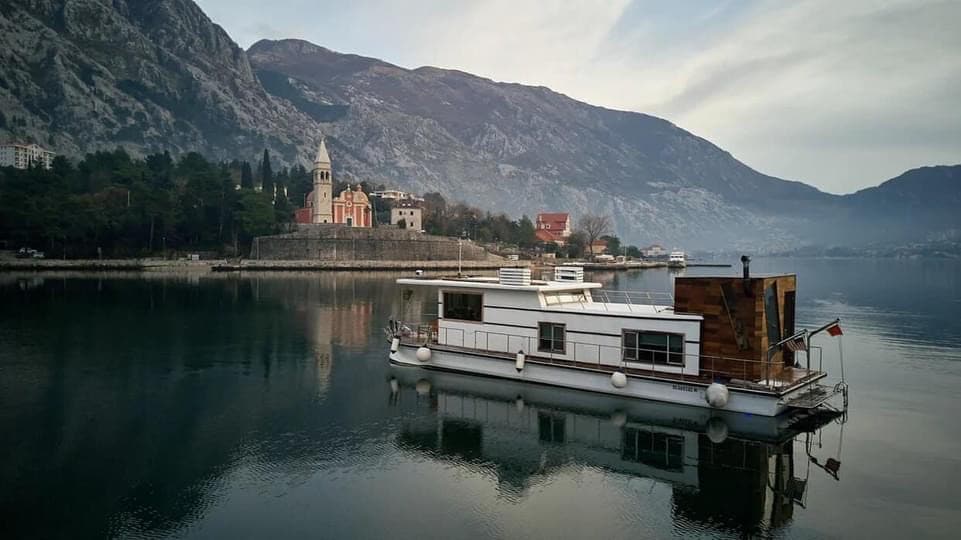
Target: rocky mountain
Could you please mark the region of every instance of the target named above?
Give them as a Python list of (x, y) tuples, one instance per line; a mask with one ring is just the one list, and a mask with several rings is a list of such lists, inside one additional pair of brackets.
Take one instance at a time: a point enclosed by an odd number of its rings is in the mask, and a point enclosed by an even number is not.
[(636, 113), (611, 110), (582, 103), (545, 88), (495, 82), (458, 71), (427, 68), (408, 70), (374, 59), (336, 53), (301, 40), (261, 41), (247, 51), (254, 69), (267, 91), (312, 116), (329, 136), (335, 158), (350, 177), (379, 179), (417, 191), (435, 191), (488, 208), (531, 214), (541, 209), (571, 210), (575, 215), (590, 211), (614, 215), (617, 231), (634, 241), (656, 240), (701, 247), (717, 244), (786, 244), (797, 240), (788, 225), (800, 202), (830, 201), (835, 198), (804, 184), (777, 179), (755, 172), (713, 144), (662, 119)]
[(314, 121), (285, 102), (272, 99), (255, 77), (245, 52), (191, 0), (25, 0), (0, 2), (0, 128), (9, 139), (30, 137), (62, 154), (73, 155), (120, 145), (136, 153), (168, 149), (175, 153), (197, 150), (217, 159), (255, 154), (266, 146), (291, 155), (307, 152), (313, 141), (303, 135), (315, 131)]
[[(495, 211), (530, 215), (546, 210), (611, 214), (618, 233), (632, 243), (655, 242), (692, 249), (782, 249), (823, 240), (829, 227), (844, 231), (832, 241), (870, 241), (879, 239), (877, 231), (905, 224), (926, 211), (921, 199), (891, 225), (883, 208), (898, 201), (898, 189), (913, 189), (916, 178), (845, 197), (827, 194), (805, 184), (778, 179), (757, 172), (708, 141), (654, 116), (594, 107), (545, 88), (496, 82), (458, 71), (426, 67), (409, 70), (375, 59), (339, 53), (299, 40), (262, 41), (244, 52), (190, 0), (9, 0), (0, 4), (0, 138), (32, 138), (68, 156), (120, 145), (135, 153), (168, 149), (175, 153), (197, 150), (213, 158), (253, 158), (266, 146), (281, 163), (309, 162), (319, 135), (327, 136), (336, 176), (345, 180), (369, 180), (419, 192), (433, 191)], [(958, 225), (956, 216), (905, 228), (909, 235), (923, 235)], [(958, 192), (957, 181), (946, 180), (946, 189)]]

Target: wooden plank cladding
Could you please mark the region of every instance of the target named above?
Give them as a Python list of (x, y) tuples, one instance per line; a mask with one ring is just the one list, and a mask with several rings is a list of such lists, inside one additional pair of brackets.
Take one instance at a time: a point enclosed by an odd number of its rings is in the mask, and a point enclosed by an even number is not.
[(677, 277), (675, 283), (675, 313), (700, 313), (704, 318), (701, 333), (701, 373), (719, 378), (734, 378), (755, 381), (780, 378), (786, 366), (793, 366), (793, 353), (777, 350), (768, 355), (769, 346), (794, 333), (796, 286), (796, 275), (785, 275), (743, 278), (737, 277)]

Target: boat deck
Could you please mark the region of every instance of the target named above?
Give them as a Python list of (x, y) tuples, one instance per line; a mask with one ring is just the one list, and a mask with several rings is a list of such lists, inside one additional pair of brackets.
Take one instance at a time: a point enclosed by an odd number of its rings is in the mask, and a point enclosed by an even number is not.
[[(664, 372), (649, 368), (618, 366), (599, 363), (592, 363), (533, 355), (526, 355), (525, 361), (529, 363), (558, 366), (602, 372), (611, 374), (618, 370), (633, 376), (653, 378), (691, 384), (707, 385), (716, 382), (714, 378), (707, 376), (699, 376), (677, 373)], [(786, 367), (777, 377), (767, 380), (753, 381), (733, 378), (722, 381), (730, 387), (779, 395), (785, 394), (825, 376), (823, 372), (796, 367)], [(490, 351), (437, 343), (432, 340), (429, 345), (440, 350), (492, 357), (513, 362), (516, 358), (515, 354), (497, 351)], [(424, 344), (423, 340), (409, 339), (402, 339), (401, 343), (410, 346), (419, 346)]]

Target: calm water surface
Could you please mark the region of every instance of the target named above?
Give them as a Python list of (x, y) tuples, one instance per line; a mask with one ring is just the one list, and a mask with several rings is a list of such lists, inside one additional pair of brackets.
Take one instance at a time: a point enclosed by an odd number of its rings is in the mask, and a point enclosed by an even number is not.
[[(961, 263), (938, 261), (757, 259), (753, 271), (799, 273), (798, 323), (811, 326), (842, 316), (846, 374), (852, 390), (848, 419), (784, 441), (732, 434), (716, 445), (696, 414), (655, 407), (639, 412), (613, 399), (476, 378), (419, 374), (388, 367), (381, 328), (392, 315), (410, 317), (430, 309), (432, 298), (418, 293), (406, 299), (386, 275), (340, 274), (237, 276), (0, 275), (0, 538), (454, 538), (624, 538), (773, 536), (790, 538), (875, 537), (953, 537), (961, 521)], [(674, 273), (656, 270), (622, 274), (598, 274), (593, 277), (621, 290), (669, 290)], [(817, 466), (829, 458), (841, 460), (837, 480)], [(824, 341), (826, 359), (836, 358), (836, 341)], [(688, 275), (732, 270), (687, 269)]]

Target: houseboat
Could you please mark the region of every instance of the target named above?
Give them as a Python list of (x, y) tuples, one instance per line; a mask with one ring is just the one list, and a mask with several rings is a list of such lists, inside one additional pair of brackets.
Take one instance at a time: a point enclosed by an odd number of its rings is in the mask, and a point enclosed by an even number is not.
[(681, 251), (673, 251), (669, 254), (668, 263), (668, 267), (673, 268), (685, 268), (687, 265), (686, 256), (685, 252)]
[(834, 397), (840, 395), (847, 406), (847, 386), (843, 380), (828, 386), (819, 347), (812, 346), (810, 338), (827, 329), (832, 336), (840, 331), (837, 320), (812, 331), (795, 329), (796, 276), (792, 275), (750, 276), (747, 264), (742, 277), (676, 277), (674, 294), (604, 291), (600, 283), (584, 282), (583, 268), (558, 266), (552, 280), (532, 280), (529, 268), (502, 268), (497, 277), (400, 278), (397, 283), (406, 287), (432, 287), (437, 289), (438, 317), (425, 323), (391, 320), (386, 330), (390, 343), (389, 360), (396, 365), (472, 374), (762, 416), (776, 416), (791, 409), (809, 409), (834, 406)]

